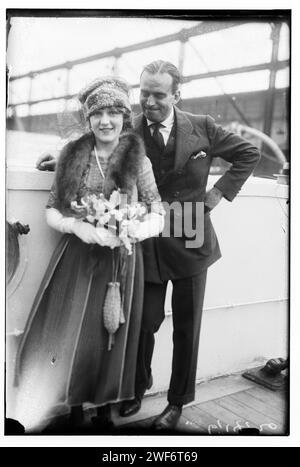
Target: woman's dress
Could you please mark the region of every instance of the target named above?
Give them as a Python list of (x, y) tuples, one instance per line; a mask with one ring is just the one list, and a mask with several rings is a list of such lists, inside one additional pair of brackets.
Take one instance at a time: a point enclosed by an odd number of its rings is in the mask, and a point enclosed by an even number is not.
[[(112, 280), (112, 255), (117, 253), (109, 248), (84, 243), (75, 235), (65, 234), (61, 239), (52, 257), (35, 299), (21, 342), (17, 359), (16, 374), (16, 383), (22, 391), (32, 391), (31, 403), (35, 404), (35, 392), (43, 392), (48, 405), (52, 407), (61, 404), (71, 406), (89, 402), (98, 406), (134, 398), (135, 369), (143, 305), (143, 288), (144, 282), (142, 253), (140, 244), (134, 244), (132, 255), (123, 255), (125, 271), (121, 285), (123, 292), (125, 323), (121, 324), (115, 335), (115, 342), (111, 350), (108, 350), (108, 333), (103, 324), (102, 310), (108, 283)], [(138, 172), (137, 189), (141, 201), (148, 203), (160, 200), (153, 176), (151, 162), (144, 156), (144, 162)], [(103, 181), (93, 152), (81, 188), (82, 194), (87, 193), (102, 193)], [(55, 205), (55, 190), (50, 193), (48, 208)], [(100, 161), (104, 175), (107, 168), (104, 160)]]

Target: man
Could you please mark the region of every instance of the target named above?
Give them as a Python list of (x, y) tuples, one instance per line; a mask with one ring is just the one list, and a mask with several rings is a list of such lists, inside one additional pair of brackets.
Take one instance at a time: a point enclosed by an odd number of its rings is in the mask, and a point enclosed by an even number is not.
[[(187, 202), (195, 206), (204, 202), (204, 240), (202, 245), (196, 248), (188, 248), (185, 235), (178, 237), (174, 235), (156, 237), (143, 242), (145, 266), (145, 284), (144, 307), (137, 365), (135, 399), (123, 403), (120, 410), (121, 416), (131, 416), (139, 410), (144, 393), (152, 385), (151, 364), (154, 347), (154, 336), (164, 319), (164, 305), (168, 281), (172, 281), (173, 347), (172, 372), (168, 394), (168, 404), (164, 411), (155, 419), (153, 426), (156, 430), (169, 430), (175, 428), (182, 411), (182, 406), (194, 400), (199, 338), (207, 269), (213, 263), (221, 257), (218, 242), (210, 218), (209, 212), (216, 207), (223, 196), (231, 202), (253, 170), (260, 157), (257, 149), (239, 136), (222, 129), (210, 116), (196, 115), (180, 111), (176, 106), (180, 99), (180, 75), (176, 67), (171, 63), (159, 60), (148, 64), (142, 71), (140, 83), (140, 102), (143, 113), (135, 118), (133, 124), (135, 129), (144, 139), (147, 155), (151, 161), (158, 188), (163, 201), (170, 203), (178, 202), (182, 206)], [(206, 187), (209, 171), (213, 158), (218, 156), (233, 164), (206, 194)], [(42, 164), (46, 167), (48, 163), (44, 157)], [(193, 221), (197, 221), (196, 214), (192, 214)]]

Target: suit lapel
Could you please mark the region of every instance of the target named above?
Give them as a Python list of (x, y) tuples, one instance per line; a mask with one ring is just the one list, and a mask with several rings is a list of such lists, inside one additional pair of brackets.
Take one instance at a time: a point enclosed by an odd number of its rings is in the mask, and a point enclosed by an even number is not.
[[(183, 167), (189, 158), (199, 140), (198, 136), (192, 134), (193, 130), (193, 126), (192, 124), (185, 114), (185, 113), (174, 107), (176, 120), (176, 145), (175, 158), (174, 171), (176, 171)], [(135, 130), (139, 133), (142, 138), (144, 137), (143, 128), (143, 114), (141, 113), (134, 118), (133, 122), (133, 126)]]
[(194, 148), (197, 143), (199, 138), (192, 134), (193, 127), (190, 121), (183, 112), (175, 107), (176, 123), (176, 142), (175, 163), (174, 170), (177, 170), (183, 167), (189, 158)]
[[(138, 114), (133, 120), (133, 127), (136, 132), (141, 136), (144, 141), (144, 142), (146, 146), (146, 142), (145, 140), (146, 136), (144, 132), (149, 132), (149, 136), (150, 134), (150, 130), (146, 127), (145, 129), (144, 126), (144, 118), (143, 114)], [(152, 157), (155, 157), (155, 152), (153, 155), (153, 151), (151, 147), (147, 147), (147, 155), (152, 161)]]

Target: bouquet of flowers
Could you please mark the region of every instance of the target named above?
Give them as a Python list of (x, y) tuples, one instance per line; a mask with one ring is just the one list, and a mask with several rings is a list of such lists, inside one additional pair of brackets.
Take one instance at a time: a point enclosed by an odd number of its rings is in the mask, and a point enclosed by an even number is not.
[[(102, 193), (98, 196), (94, 195), (87, 195), (81, 199), (81, 205), (74, 201), (70, 204), (77, 216), (85, 219), (96, 227), (103, 227), (108, 229), (118, 237), (121, 246), (123, 245), (128, 255), (132, 255), (132, 245), (135, 241), (134, 234), (147, 213), (146, 207), (140, 203), (128, 204), (126, 195), (122, 194), (116, 189), (107, 200)], [(122, 274), (121, 254), (120, 249), (116, 253), (112, 250), (112, 281), (108, 283), (103, 310), (103, 323), (109, 335), (108, 346), (108, 350), (111, 350), (115, 339), (115, 334), (121, 324), (125, 323), (121, 285), (117, 277)]]
[(106, 228), (115, 234), (120, 241), (120, 245), (124, 245), (129, 255), (132, 254), (132, 243), (135, 241), (134, 234), (147, 213), (146, 207), (142, 204), (137, 202), (129, 204), (127, 202), (127, 195), (121, 194), (119, 190), (115, 190), (107, 200), (102, 193), (98, 196), (94, 194), (88, 195), (81, 199), (81, 205), (74, 201), (71, 204), (72, 209), (78, 214), (96, 227), (102, 227)]

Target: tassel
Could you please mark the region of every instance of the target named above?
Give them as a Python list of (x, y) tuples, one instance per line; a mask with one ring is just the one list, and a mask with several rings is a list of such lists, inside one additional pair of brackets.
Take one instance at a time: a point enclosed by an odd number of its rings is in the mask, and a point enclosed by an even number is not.
[(114, 343), (114, 333), (118, 330), (122, 313), (122, 308), (120, 290), (120, 282), (109, 282), (104, 303), (103, 312), (103, 320), (105, 329), (109, 332), (109, 337), (108, 350), (112, 350), (111, 349)]
[(120, 311), (119, 323), (122, 324), (126, 323), (125, 322), (125, 318), (123, 308), (123, 304), (121, 304)]
[(113, 334), (109, 334), (108, 347), (108, 351), (110, 351), (113, 346), (115, 342), (115, 335)]

